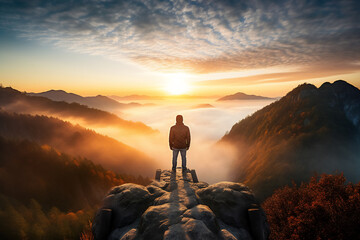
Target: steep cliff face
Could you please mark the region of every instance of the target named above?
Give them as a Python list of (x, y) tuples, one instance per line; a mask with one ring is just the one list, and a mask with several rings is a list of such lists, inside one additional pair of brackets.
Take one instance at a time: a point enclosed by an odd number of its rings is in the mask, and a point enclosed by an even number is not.
[(266, 239), (269, 233), (265, 214), (258, 204), (248, 187), (240, 183), (222, 182), (212, 185), (202, 182), (194, 182), (191, 175), (187, 172), (183, 174), (179, 168), (176, 173), (166, 170), (161, 173), (160, 181), (155, 181), (146, 187), (134, 184), (126, 184), (113, 188), (107, 195), (101, 208), (95, 218), (93, 228), (95, 239), (128, 239), (150, 240), (167, 239), (204, 239), (208, 240), (215, 239)]

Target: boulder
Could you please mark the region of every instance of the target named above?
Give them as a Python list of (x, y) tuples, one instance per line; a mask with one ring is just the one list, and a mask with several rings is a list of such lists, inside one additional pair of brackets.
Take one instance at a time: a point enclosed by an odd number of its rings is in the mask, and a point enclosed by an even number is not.
[(210, 229), (209, 230), (203, 221), (194, 219), (189, 219), (184, 225), (184, 231), (186, 232), (190, 239), (205, 240), (216, 240), (218, 239), (217, 234), (213, 233)]
[(222, 239), (225, 240), (237, 240), (237, 238), (227, 230), (226, 229), (222, 229), (221, 231), (221, 235), (220, 233)]
[(168, 192), (159, 187), (154, 185), (150, 185), (146, 187), (149, 192), (153, 197), (154, 199), (161, 196), (166, 193)]
[(146, 210), (152, 201), (152, 197), (148, 190), (143, 186), (128, 183), (112, 188), (104, 200), (103, 208), (112, 209), (112, 220), (111, 229), (120, 228), (130, 224), (140, 217), (142, 213)]
[(178, 223), (178, 224), (171, 225), (168, 230), (165, 231), (164, 236), (164, 240), (189, 240), (191, 239), (184, 230), (184, 227), (182, 223)]
[(240, 228), (246, 228), (249, 232), (248, 209), (257, 203), (253, 195), (248, 188), (244, 184), (231, 182), (221, 182), (209, 186), (205, 188), (197, 190), (197, 194), (201, 203), (207, 205), (215, 214), (219, 218), (224, 222), (229, 225)]
[(232, 239), (234, 238), (240, 240), (258, 240), (254, 238), (253, 238), (249, 232), (246, 229), (242, 228), (234, 227), (226, 224), (222, 221), (219, 218), (218, 221), (221, 231), (220, 229), (220, 234), (221, 238), (226, 239)]
[(177, 224), (181, 222), (181, 215), (186, 211), (186, 207), (182, 205), (173, 203), (174, 204), (167, 203), (160, 205), (156, 206), (152, 206), (147, 209), (142, 216), (139, 227), (139, 231), (144, 239), (154, 240), (158, 239), (162, 239), (166, 230), (168, 230), (170, 225)]
[(137, 229), (134, 228), (132, 229), (125, 234), (120, 240), (135, 240), (137, 235)]
[(127, 226), (121, 228), (117, 228), (111, 232), (110, 236), (106, 239), (109, 240), (113, 240), (128, 239), (132, 239), (131, 237), (135, 238), (135, 237), (137, 233), (137, 229), (139, 222), (139, 220), (138, 220), (133, 223)]
[(186, 211), (183, 215), (184, 217), (191, 218), (202, 221), (207, 227), (209, 229), (213, 232), (216, 233), (219, 231), (219, 226), (215, 215), (208, 206), (199, 204), (199, 205), (196, 206)]

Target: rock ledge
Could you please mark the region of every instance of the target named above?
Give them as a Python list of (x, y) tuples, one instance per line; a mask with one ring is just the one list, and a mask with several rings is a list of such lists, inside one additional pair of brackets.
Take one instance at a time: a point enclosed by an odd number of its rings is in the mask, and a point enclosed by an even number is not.
[(258, 204), (249, 188), (241, 183), (227, 182), (222, 182), (210, 185), (204, 182), (197, 182), (196, 175), (187, 172), (183, 173), (180, 168), (175, 172), (165, 170), (158, 172), (157, 177), (160, 181), (154, 181), (146, 187), (135, 184), (124, 184), (111, 189), (104, 200), (103, 205), (96, 215), (93, 224), (93, 231), (95, 240), (156, 240), (160, 239), (189, 240), (209, 240), (214, 239), (224, 240), (237, 239), (260, 240), (267, 239), (269, 232), (265, 214)]

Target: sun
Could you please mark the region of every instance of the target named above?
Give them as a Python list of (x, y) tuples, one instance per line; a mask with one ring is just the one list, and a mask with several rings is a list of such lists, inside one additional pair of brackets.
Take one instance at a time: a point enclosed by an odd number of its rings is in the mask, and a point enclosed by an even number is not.
[(185, 94), (189, 92), (190, 88), (189, 84), (187, 80), (187, 76), (185, 74), (181, 73), (177, 73), (175, 74), (168, 74), (170, 75), (166, 78), (168, 79), (166, 83), (165, 90), (171, 95), (180, 95)]

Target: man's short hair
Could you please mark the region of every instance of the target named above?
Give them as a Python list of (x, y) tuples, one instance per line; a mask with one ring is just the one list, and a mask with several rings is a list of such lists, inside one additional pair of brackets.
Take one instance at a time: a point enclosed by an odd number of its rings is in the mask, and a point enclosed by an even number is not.
[(178, 123), (182, 123), (183, 121), (183, 116), (181, 115), (177, 115), (176, 118), (176, 122)]

